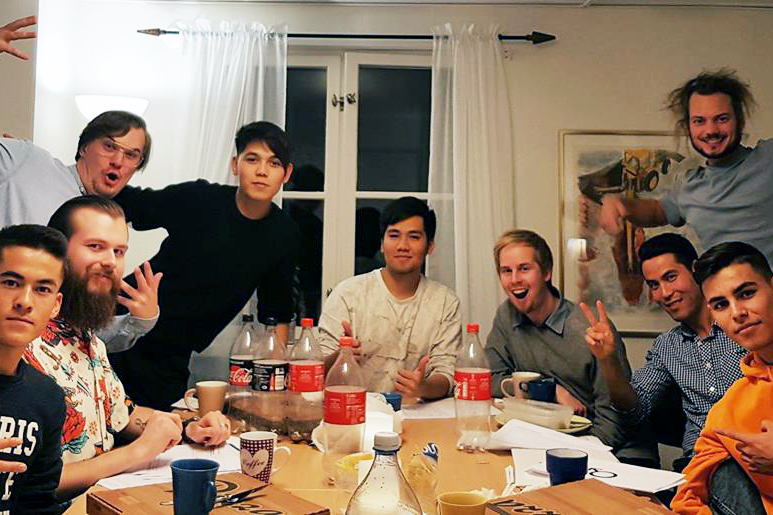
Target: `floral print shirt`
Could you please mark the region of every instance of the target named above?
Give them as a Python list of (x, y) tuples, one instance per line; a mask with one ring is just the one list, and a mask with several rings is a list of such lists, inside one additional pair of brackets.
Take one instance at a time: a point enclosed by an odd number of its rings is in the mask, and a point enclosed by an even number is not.
[(66, 418), (62, 433), (62, 459), (65, 464), (89, 459), (112, 449), (115, 443), (115, 435), (125, 428), (129, 421), (129, 417), (135, 406), (126, 395), (122, 384), (109, 365), (105, 343), (94, 335), (77, 330), (58, 320), (51, 320), (40, 336), (29, 344), (24, 355), (25, 361), (55, 380), (64, 391), (66, 404)]

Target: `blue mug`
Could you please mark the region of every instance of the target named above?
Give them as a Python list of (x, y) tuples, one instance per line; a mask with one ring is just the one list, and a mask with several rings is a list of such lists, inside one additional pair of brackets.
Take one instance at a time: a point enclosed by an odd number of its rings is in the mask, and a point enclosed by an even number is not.
[(583, 451), (572, 449), (560, 449), (551, 449), (546, 451), (546, 467), (550, 477), (550, 484), (553, 486), (584, 479), (588, 469), (588, 454)]
[(172, 475), (174, 515), (208, 515), (214, 506), (217, 493), (215, 483), (215, 479), (219, 466), (217, 462), (205, 459), (179, 459), (171, 462)]
[(556, 402), (556, 384), (554, 378), (543, 378), (519, 383), (519, 387), (523, 392), (527, 394), (529, 398), (533, 400), (552, 403)]

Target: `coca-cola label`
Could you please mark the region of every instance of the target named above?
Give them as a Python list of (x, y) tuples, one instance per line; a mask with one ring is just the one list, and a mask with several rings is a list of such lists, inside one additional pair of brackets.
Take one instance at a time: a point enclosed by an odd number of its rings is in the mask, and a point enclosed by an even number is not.
[(366, 395), (365, 389), (360, 387), (338, 386), (324, 388), (324, 420), (328, 423), (342, 425), (352, 425), (365, 423)]
[(490, 370), (484, 369), (457, 369), (454, 376), (455, 384), (455, 398), (462, 400), (481, 401), (491, 399), (491, 374)]
[(252, 386), (253, 390), (262, 392), (277, 391), (282, 391), (286, 390), (289, 365), (286, 361), (274, 360), (253, 361), (253, 377)]
[(324, 382), (324, 364), (321, 362), (290, 362), (290, 376), (289, 389), (294, 392), (318, 392), (323, 390)]
[(251, 359), (230, 358), (229, 363), (229, 382), (231, 386), (248, 387), (252, 386), (253, 374), (252, 370), (253, 364)]

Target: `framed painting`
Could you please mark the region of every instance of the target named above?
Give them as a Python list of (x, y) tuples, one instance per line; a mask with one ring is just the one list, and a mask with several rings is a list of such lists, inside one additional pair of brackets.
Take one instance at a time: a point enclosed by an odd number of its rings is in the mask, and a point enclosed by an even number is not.
[(560, 255), (562, 291), (568, 299), (592, 305), (598, 298), (603, 301), (610, 317), (621, 333), (636, 336), (653, 336), (669, 329), (675, 324), (662, 309), (650, 300), (649, 292), (640, 271), (637, 250), (645, 239), (662, 232), (671, 231), (682, 233), (693, 242), (697, 241), (689, 229), (672, 227), (642, 228), (626, 222), (622, 234), (613, 237), (601, 229), (598, 222), (601, 197), (605, 194), (616, 194), (632, 198), (658, 198), (664, 195), (683, 171), (699, 163), (684, 142), (679, 143), (672, 132), (638, 131), (561, 131), (559, 135), (560, 155), (561, 220), (560, 233), (562, 244)]

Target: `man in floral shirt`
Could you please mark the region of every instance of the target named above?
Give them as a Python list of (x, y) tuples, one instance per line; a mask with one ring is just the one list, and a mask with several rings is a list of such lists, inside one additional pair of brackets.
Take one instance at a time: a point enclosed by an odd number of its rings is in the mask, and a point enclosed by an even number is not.
[[(179, 416), (135, 405), (126, 395), (108, 360), (105, 344), (93, 333), (111, 321), (124, 267), (124, 258), (128, 245), (128, 232), (122, 209), (113, 201), (94, 196), (84, 196), (68, 200), (52, 216), (49, 226), (59, 230), (68, 238), (67, 265), (62, 291), (64, 297), (59, 315), (27, 349), (25, 360), (54, 379), (65, 392), (67, 415), (62, 434), (64, 468), (57, 492), (60, 498), (66, 499), (78, 494), (101, 479), (132, 469), (140, 468), (183, 438), (208, 445), (219, 445), (228, 437), (230, 430), (227, 420), (220, 412), (214, 412), (184, 427)], [(118, 435), (122, 441), (132, 442), (127, 445), (114, 449)]]

